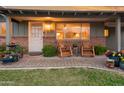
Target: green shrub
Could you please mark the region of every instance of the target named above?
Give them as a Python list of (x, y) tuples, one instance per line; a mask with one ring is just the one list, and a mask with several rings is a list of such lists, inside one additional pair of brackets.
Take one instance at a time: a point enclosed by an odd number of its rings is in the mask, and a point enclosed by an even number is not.
[(95, 51), (95, 54), (98, 55), (102, 55), (107, 51), (107, 47), (102, 46), (98, 45), (94, 47)]
[(16, 47), (14, 51), (20, 53), (24, 52), (23, 51), (23, 47), (19, 45), (16, 45)]
[(9, 54), (13, 52), (13, 51), (8, 50), (4, 50), (3, 53), (5, 54)]
[(56, 56), (57, 54), (57, 50), (54, 46), (50, 45), (46, 45), (45, 47), (44, 45), (42, 52), (43, 52), (43, 56), (48, 57)]
[(6, 50), (6, 47), (4, 45), (0, 45), (0, 50), (1, 52)]

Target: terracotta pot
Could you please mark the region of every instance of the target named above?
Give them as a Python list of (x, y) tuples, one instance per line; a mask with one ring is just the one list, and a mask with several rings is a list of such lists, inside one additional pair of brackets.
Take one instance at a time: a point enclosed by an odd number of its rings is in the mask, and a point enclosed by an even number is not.
[(19, 58), (23, 58), (23, 52), (20, 52), (19, 54), (18, 52)]
[(2, 53), (0, 53), (0, 59), (4, 57), (5, 55)]
[(121, 50), (121, 53), (124, 54), (124, 50)]
[(109, 68), (114, 68), (115, 66), (114, 60), (107, 60), (106, 62), (106, 66)]

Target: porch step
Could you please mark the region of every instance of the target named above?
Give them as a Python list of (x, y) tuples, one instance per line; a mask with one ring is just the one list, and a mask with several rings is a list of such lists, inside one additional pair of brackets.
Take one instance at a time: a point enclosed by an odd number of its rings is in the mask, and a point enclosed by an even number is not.
[(29, 55), (34, 56), (41, 55), (43, 53), (39, 52), (29, 52)]

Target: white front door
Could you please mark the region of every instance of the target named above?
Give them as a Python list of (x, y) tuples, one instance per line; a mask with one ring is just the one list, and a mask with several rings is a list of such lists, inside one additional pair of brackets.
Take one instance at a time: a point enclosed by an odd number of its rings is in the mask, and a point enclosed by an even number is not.
[(34, 23), (30, 23), (29, 26), (29, 52), (41, 52), (43, 47), (43, 28), (42, 23), (38, 23), (32, 22)]

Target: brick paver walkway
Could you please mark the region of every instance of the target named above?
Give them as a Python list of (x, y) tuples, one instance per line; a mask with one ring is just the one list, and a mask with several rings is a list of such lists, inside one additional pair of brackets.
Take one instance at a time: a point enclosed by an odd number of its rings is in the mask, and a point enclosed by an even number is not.
[(4, 65), (1, 61), (0, 64), (0, 69), (7, 68), (28, 68), (26, 69), (31, 68), (42, 68), (40, 69), (44, 68), (42, 69), (47, 68), (63, 68), (78, 67), (84, 67), (95, 68), (102, 69), (118, 71), (124, 72), (123, 71), (117, 68), (111, 69), (107, 68), (105, 65), (106, 57), (104, 56), (88, 57), (67, 57), (63, 58), (57, 57), (50, 57), (34, 56), (24, 55), (24, 58), (19, 61), (20, 62), (16, 62), (5, 64)]
[(62, 58), (58, 57), (47, 57), (37, 56), (33, 56), (25, 55), (23, 59), (22, 59), (18, 62), (10, 63), (6, 64), (2, 64), (2, 62), (0, 63), (0, 67), (23, 67), (21, 68), (26, 67), (58, 67), (69, 66), (73, 66), (71, 67), (76, 66), (104, 66), (106, 59), (107, 58), (103, 56), (89, 57), (66, 57)]

